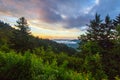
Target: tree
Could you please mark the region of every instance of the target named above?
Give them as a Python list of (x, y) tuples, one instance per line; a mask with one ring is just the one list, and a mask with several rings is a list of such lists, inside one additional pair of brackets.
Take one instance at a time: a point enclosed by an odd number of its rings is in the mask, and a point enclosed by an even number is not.
[(9, 45), (8, 44), (10, 40), (8, 39), (11, 37), (13, 28), (8, 24), (3, 22), (4, 21), (0, 21), (0, 50), (3, 51), (8, 52), (9, 50)]
[(117, 40), (120, 41), (120, 26), (119, 24), (116, 28), (117, 32)]
[(22, 17), (18, 19), (17, 24), (18, 25), (15, 25), (17, 29), (13, 31), (13, 36), (11, 38), (11, 48), (14, 49), (19, 52), (23, 52), (31, 48), (30, 47), (29, 44), (30, 46), (30, 28), (28, 27), (27, 20), (23, 17)]
[(116, 38), (118, 41), (119, 43), (120, 39), (120, 14), (115, 18), (117, 19), (112, 20), (115, 22), (113, 22), (116, 27), (116, 34), (117, 38)]
[(108, 14), (105, 18), (104, 24), (100, 18), (100, 15), (96, 14), (95, 17), (95, 19), (91, 20), (89, 25), (86, 25), (89, 27), (86, 33), (86, 35), (80, 35), (83, 36), (78, 39), (80, 39), (84, 42), (87, 41), (85, 42), (90, 41), (97, 42), (99, 45), (100, 46), (104, 49), (108, 49), (112, 47), (113, 43), (110, 41), (115, 38), (114, 35), (114, 31), (115, 29), (111, 19), (110, 18)]
[(117, 16), (117, 17), (114, 21), (110, 19), (109, 15), (106, 16), (104, 21), (103, 22), (100, 18), (100, 15), (96, 14), (95, 17), (95, 19), (91, 20), (89, 25), (87, 26), (89, 27), (85, 35), (82, 35), (80, 39), (82, 41), (82, 45), (80, 45), (82, 57), (86, 58), (88, 56), (92, 56), (97, 53), (101, 53), (100, 54), (102, 58), (101, 61), (102, 59), (103, 71), (108, 75), (110, 80), (113, 80), (116, 75), (120, 74), (120, 67), (119, 63), (120, 57), (119, 51), (120, 53), (120, 47), (119, 34), (119, 30), (120, 30), (119, 26), (117, 27), (114, 25), (119, 25), (120, 23), (120, 16)]
[(113, 22), (115, 26), (120, 25), (120, 14), (116, 17), (116, 19), (112, 20), (115, 22)]
[(29, 29), (27, 21), (24, 17), (22, 17), (20, 18), (19, 19), (17, 22), (17, 25), (14, 25), (23, 33), (28, 33), (29, 35), (30, 31), (30, 27)]
[(98, 34), (99, 28), (100, 30), (100, 25), (102, 21), (101, 19), (100, 21), (100, 15), (96, 14), (95, 17), (95, 19), (90, 21), (90, 25), (88, 25), (89, 29), (87, 31), (87, 37), (86, 35), (87, 39), (86, 37), (87, 41), (95, 41), (100, 39), (99, 34), (101, 33), (99, 32)]

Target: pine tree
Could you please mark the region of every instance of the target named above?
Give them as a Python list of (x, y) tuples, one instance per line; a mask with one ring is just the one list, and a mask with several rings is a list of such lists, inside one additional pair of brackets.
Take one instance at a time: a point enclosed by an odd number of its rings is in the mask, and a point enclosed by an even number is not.
[(100, 15), (96, 14), (95, 17), (95, 19), (90, 21), (90, 25), (87, 26), (89, 27), (87, 31), (87, 37), (86, 35), (87, 39), (87, 40), (94, 41), (99, 40), (101, 38), (99, 36), (100, 32), (98, 32), (100, 29), (100, 25), (102, 21), (101, 19), (100, 21)]
[(30, 27), (29, 29), (27, 21), (24, 17), (22, 17), (20, 18), (19, 19), (17, 22), (17, 25), (14, 25), (23, 33), (28, 33), (29, 35), (30, 31)]
[(86, 33), (86, 35), (82, 35), (81, 40), (84, 41), (91, 41), (96, 42), (103, 48), (107, 48), (112, 47), (112, 43), (110, 42), (113, 38), (114, 40), (114, 31), (115, 29), (111, 19), (110, 19), (109, 15), (107, 15), (104, 22), (100, 19), (100, 15), (96, 14), (95, 17), (95, 19), (91, 20), (89, 25), (86, 25), (89, 27)]
[(113, 22), (115, 26), (120, 25), (120, 14), (116, 17), (116, 19), (112, 20), (115, 22)]
[(19, 20), (17, 21), (17, 25), (15, 25), (17, 29), (13, 31), (13, 36), (11, 38), (11, 42), (10, 40), (11, 44), (11, 48), (15, 49), (17, 52), (23, 52), (31, 48), (29, 48), (30, 40), (30, 36), (29, 38), (30, 34), (30, 30), (28, 26), (27, 21), (24, 17), (23, 17), (19, 18)]

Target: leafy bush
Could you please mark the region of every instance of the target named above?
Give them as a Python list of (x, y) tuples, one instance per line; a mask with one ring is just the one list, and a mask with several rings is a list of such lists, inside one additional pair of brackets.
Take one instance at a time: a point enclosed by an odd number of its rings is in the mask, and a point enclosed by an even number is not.
[(10, 51), (12, 52), (8, 53), (0, 52), (0, 80), (85, 80), (89, 79), (93, 80), (94, 79), (92, 75), (89, 73), (79, 73), (69, 69), (67, 67), (68, 62), (66, 61), (63, 62), (63, 64), (58, 66), (56, 60), (57, 59), (53, 59), (51, 63), (47, 62), (47, 61), (44, 63), (42, 58), (39, 57), (34, 54), (30, 54), (30, 52), (28, 51), (23, 55), (22, 56), (19, 52), (19, 54), (15, 54), (17, 53)]

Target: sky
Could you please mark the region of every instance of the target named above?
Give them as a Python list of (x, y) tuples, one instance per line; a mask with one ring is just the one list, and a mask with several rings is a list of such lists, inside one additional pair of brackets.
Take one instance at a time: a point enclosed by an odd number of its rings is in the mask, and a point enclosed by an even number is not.
[(41, 38), (56, 39), (76, 39), (82, 34), (84, 34), (87, 28), (86, 24), (89, 24), (89, 21), (93, 19), (94, 19), (94, 15), (97, 13), (101, 15), (101, 18), (103, 18), (107, 15), (109, 14), (111, 18), (115, 18), (119, 13), (120, 15), (120, 0), (0, 0), (0, 20), (1, 20), (8, 23), (13, 26), (20, 17), (25, 17), (27, 20), (30, 28), (33, 35), (38, 36)]

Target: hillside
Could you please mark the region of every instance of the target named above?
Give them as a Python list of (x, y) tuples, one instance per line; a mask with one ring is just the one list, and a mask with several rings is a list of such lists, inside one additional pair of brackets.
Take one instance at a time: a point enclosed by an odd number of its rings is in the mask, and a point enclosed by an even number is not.
[(5, 45), (9, 46), (9, 48), (14, 50), (18, 52), (23, 52), (27, 50), (30, 50), (31, 51), (35, 49), (36, 48), (44, 47), (42, 48), (46, 50), (47, 50), (49, 46), (51, 49), (51, 50), (55, 52), (55, 53), (59, 53), (64, 52), (70, 54), (75, 54), (76, 52), (76, 50), (72, 48), (65, 45), (66, 44), (61, 44), (51, 40), (47, 39), (43, 39), (36, 37), (33, 36), (33, 34), (32, 36), (30, 32), (23, 34), (25, 32), (21, 32), (17, 29), (12, 28), (10, 25), (1, 21), (0, 22), (0, 38), (1, 44), (0, 46), (4, 46)]
[[(0, 22), (0, 80), (119, 80), (120, 78), (120, 63), (119, 65), (120, 57), (120, 15), (115, 19), (113, 20), (107, 15), (104, 20), (105, 21), (101, 22), (100, 15), (96, 14), (95, 19), (91, 20), (89, 25), (87, 26), (89, 27), (85, 35), (78, 36), (78, 40), (56, 40), (42, 39), (38, 37), (36, 37), (32, 35), (28, 24), (27, 25), (27, 20), (23, 17), (19, 18), (15, 26), (16, 28), (11, 27), (10, 25), (1, 21)], [(77, 50), (70, 47), (71, 46), (75, 48), (75, 47), (77, 43), (82, 42), (79, 44), (78, 53)]]

